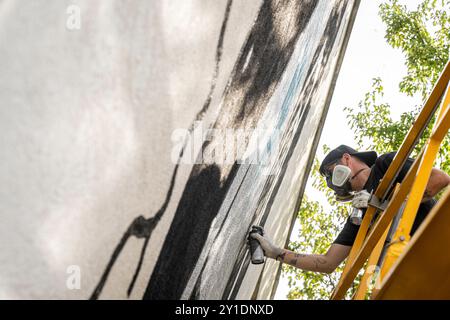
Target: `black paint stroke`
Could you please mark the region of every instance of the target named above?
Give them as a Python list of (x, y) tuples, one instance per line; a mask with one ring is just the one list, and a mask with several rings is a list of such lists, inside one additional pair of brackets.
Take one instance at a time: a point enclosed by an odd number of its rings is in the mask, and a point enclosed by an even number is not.
[[(245, 86), (246, 90), (235, 122), (240, 122), (250, 119), (253, 115), (261, 113), (266, 106), (267, 99), (271, 97), (290, 60), (299, 36), (306, 28), (318, 4), (317, 0), (288, 1), (282, 0), (265, 0), (259, 12), (254, 26), (249, 36), (235, 70), (244, 70), (236, 73), (230, 91), (239, 91)], [(283, 19), (289, 19), (289, 27), (284, 29), (281, 35), (278, 29)], [(289, 16), (282, 16), (282, 11), (289, 12)], [(244, 68), (245, 64), (249, 66)]]
[(130, 295), (136, 279), (140, 270), (147, 245), (152, 233), (168, 206), (174, 188), (176, 176), (178, 169), (178, 165), (177, 165), (172, 175), (169, 190), (166, 196), (164, 203), (154, 216), (148, 219), (142, 216), (135, 218), (126, 231), (119, 242), (114, 251), (107, 266), (104, 271), (100, 280), (90, 298), (92, 300), (98, 299), (108, 278), (110, 272), (127, 241), (132, 236), (133, 236), (139, 239), (145, 239), (138, 265), (135, 273), (127, 291), (128, 296)]
[(228, 0), (222, 25), (216, 51), (215, 63), (215, 67), (210, 88), (209, 93), (207, 97), (201, 110), (197, 113), (196, 118), (197, 121), (203, 118), (210, 105), (212, 98), (213, 93), (215, 89), (217, 82), (219, 71), (220, 62), (222, 57), (223, 49), (223, 45), (226, 28), (228, 21), (230, 13), (233, 0)]
[(240, 165), (234, 164), (228, 179), (221, 181), (221, 170), (216, 164), (195, 166), (187, 183), (177, 208), (169, 230), (145, 292), (143, 299), (180, 299), (194, 268), (197, 263), (211, 228), (211, 224), (218, 212)]
[[(130, 296), (139, 273), (141, 269), (147, 246), (153, 231), (166, 210), (172, 195), (180, 162), (187, 145), (189, 134), (185, 137), (184, 143), (179, 155), (178, 160), (173, 172), (169, 189), (166, 195), (166, 199), (161, 207), (153, 217), (147, 219), (142, 216), (135, 218), (126, 231), (117, 245), (101, 277), (90, 298), (92, 300), (98, 299), (113, 267), (120, 254), (129, 238), (133, 236), (139, 239), (144, 239), (144, 241), (139, 260), (134, 274), (127, 290), (128, 297)], [(225, 11), (218, 42), (216, 49), (215, 66), (209, 92), (207, 97), (201, 109), (195, 117), (189, 128), (189, 133), (193, 131), (196, 122), (202, 119), (209, 108), (211, 103), (213, 93), (216, 86), (223, 49), (224, 38), (233, 0), (228, 0)]]

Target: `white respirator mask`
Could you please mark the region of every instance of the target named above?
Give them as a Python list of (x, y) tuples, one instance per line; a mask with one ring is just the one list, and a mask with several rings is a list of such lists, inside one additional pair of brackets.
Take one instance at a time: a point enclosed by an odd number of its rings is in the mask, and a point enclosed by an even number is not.
[(332, 184), (337, 187), (339, 188), (343, 188), (346, 183), (349, 182), (351, 174), (351, 170), (349, 167), (342, 165), (336, 165), (336, 166), (333, 171), (332, 178)]
[(353, 192), (350, 181), (356, 177), (359, 173), (363, 171), (364, 169), (359, 170), (354, 176), (351, 176), (351, 169), (344, 165), (336, 165), (333, 171), (331, 179), (327, 179), (327, 185), (335, 191), (337, 200), (340, 201), (349, 201), (353, 196)]

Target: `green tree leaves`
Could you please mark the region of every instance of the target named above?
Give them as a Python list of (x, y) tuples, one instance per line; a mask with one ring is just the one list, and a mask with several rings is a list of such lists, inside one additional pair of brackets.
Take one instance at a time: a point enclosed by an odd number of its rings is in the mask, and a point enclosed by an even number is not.
[(450, 0), (426, 0), (421, 3), (416, 10), (410, 11), (403, 5), (399, 4), (399, 0), (391, 0), (380, 6), (380, 16), (386, 27), (386, 33), (385, 37), (388, 43), (394, 48), (399, 48), (405, 55), (405, 60), (408, 70), (407, 74), (399, 84), (400, 92), (405, 93), (411, 96), (416, 93), (420, 93), (424, 99), (430, 92), (432, 87), (449, 58), (450, 30), (449, 8), (450, 4)]

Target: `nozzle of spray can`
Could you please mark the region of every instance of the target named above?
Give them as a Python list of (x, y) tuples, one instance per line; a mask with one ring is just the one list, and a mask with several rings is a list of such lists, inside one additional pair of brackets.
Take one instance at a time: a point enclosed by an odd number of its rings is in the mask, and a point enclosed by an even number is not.
[(251, 237), (250, 238), (250, 234), (255, 233), (257, 233), (263, 236), (264, 234), (263, 228), (259, 226), (252, 226), (252, 228), (249, 235), (250, 250), (251, 256), (251, 262), (254, 264), (260, 264), (264, 263), (264, 252), (261, 246), (257, 240)]

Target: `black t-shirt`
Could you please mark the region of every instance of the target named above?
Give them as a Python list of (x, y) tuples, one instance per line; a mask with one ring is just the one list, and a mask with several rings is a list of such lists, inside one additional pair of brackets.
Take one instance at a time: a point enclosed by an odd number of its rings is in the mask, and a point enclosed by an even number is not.
[[(378, 157), (374, 165), (372, 166), (370, 174), (366, 183), (363, 188), (369, 192), (375, 191), (380, 181), (383, 177), (392, 161), (396, 153), (395, 151), (390, 153), (384, 154)], [(352, 246), (356, 238), (360, 226), (351, 223), (349, 219), (348, 219), (339, 235), (333, 243), (349, 246)], [(411, 230), (411, 236), (415, 232), (436, 202), (434, 199), (433, 199), (420, 204), (416, 217)], [(401, 170), (393, 185), (397, 183), (401, 183), (415, 159), (408, 158)], [(363, 209), (364, 215), (366, 210)]]

